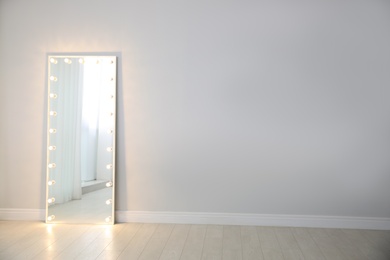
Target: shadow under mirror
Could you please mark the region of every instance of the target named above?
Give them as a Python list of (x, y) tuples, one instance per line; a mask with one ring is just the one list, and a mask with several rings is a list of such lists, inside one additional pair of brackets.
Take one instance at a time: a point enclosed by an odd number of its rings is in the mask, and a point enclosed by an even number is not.
[(47, 166), (46, 223), (79, 223), (102, 224), (114, 224), (115, 151), (116, 87), (116, 56), (48, 56), (48, 93)]

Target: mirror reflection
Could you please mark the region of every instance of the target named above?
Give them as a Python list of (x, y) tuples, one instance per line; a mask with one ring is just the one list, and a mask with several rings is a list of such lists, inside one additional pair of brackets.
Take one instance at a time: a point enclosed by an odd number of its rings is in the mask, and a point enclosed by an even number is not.
[(112, 56), (49, 56), (48, 67), (48, 115), (47, 198), (46, 223), (87, 223), (114, 224), (115, 143), (116, 82), (116, 57)]

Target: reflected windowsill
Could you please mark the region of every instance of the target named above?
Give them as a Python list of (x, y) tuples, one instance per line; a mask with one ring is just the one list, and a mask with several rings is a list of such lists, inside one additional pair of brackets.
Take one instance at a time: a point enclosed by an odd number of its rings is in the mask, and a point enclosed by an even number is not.
[(84, 194), (98, 190), (106, 188), (106, 186), (107, 180), (94, 180), (92, 181), (88, 181), (82, 182), (82, 194)]

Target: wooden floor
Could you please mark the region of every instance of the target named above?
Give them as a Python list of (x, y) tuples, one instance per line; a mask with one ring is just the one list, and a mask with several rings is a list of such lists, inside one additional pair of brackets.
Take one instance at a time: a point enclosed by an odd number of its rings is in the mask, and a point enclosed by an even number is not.
[(308, 259), (312, 260), (321, 259), (350, 259), (357, 260), (361, 259), (390, 260), (390, 231), (383, 231), (339, 229), (299, 228), (273, 227), (234, 226), (204, 225), (162, 224), (143, 224), (135, 223), (117, 224), (113, 226), (71, 225), (48, 225), (38, 222), (0, 221), (0, 259), (146, 259), (288, 259)]

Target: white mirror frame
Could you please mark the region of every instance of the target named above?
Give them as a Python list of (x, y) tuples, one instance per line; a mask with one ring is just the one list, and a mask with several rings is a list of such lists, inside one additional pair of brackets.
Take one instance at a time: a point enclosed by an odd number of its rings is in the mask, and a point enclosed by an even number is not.
[[(63, 55), (48, 55), (48, 91), (47, 98), (48, 102), (47, 107), (47, 143), (46, 192), (46, 215), (45, 219), (46, 223), (77, 223), (100, 224), (115, 224), (115, 179), (116, 123), (116, 92), (117, 56), (93, 56)], [(104, 186), (101, 190), (105, 189), (111, 193), (111, 197), (97, 203), (103, 206), (111, 205), (111, 211), (110, 215), (105, 215), (104, 219), (99, 218), (98, 220), (82, 218), (80, 220), (74, 219), (68, 221), (50, 212), (49, 206), (53, 207), (55, 206), (69, 204), (66, 201), (62, 204), (57, 204), (55, 197), (53, 197), (55, 186), (62, 186), (60, 176), (62, 159), (60, 153), (62, 147), (56, 143), (66, 142), (67, 140), (60, 141), (55, 139), (57, 132), (61, 133), (60, 124), (57, 119), (61, 116), (53, 107), (61, 98), (60, 91), (66, 91), (60, 89), (59, 82), (65, 82), (60, 78), (65, 75), (55, 75), (56, 73), (52, 66), (56, 66), (60, 61), (63, 67), (61, 71), (74, 71), (69, 68), (65, 68), (66, 64), (79, 63), (74, 70), (77, 75), (73, 80), (79, 82), (79, 71), (84, 71), (84, 65), (95, 63), (93, 74), (98, 76), (93, 79), (93, 86), (98, 85), (105, 89), (102, 94), (106, 95), (104, 91), (108, 91), (107, 101), (108, 105), (103, 109), (108, 108), (107, 114), (110, 127), (104, 133), (112, 136), (111, 141), (108, 147), (104, 147), (107, 153), (111, 154), (111, 160), (106, 162), (106, 170), (111, 171), (111, 177), (107, 172), (108, 179), (99, 185)], [(85, 85), (87, 85), (85, 78), (82, 78), (83, 86), (79, 86), (78, 83), (74, 83), (74, 89), (81, 88), (85, 96)], [(80, 183), (81, 186), (81, 176), (78, 175)], [(79, 119), (81, 129), (82, 119)], [(97, 118), (102, 116), (98, 112)], [(84, 217), (89, 214), (82, 213)], [(94, 167), (97, 167), (98, 162), (96, 162)], [(82, 152), (80, 152), (80, 162)], [(94, 216), (93, 211), (90, 216)], [(80, 185), (80, 194), (82, 193)], [(98, 108), (101, 110), (102, 106)], [(100, 78), (98, 81), (95, 79)]]

